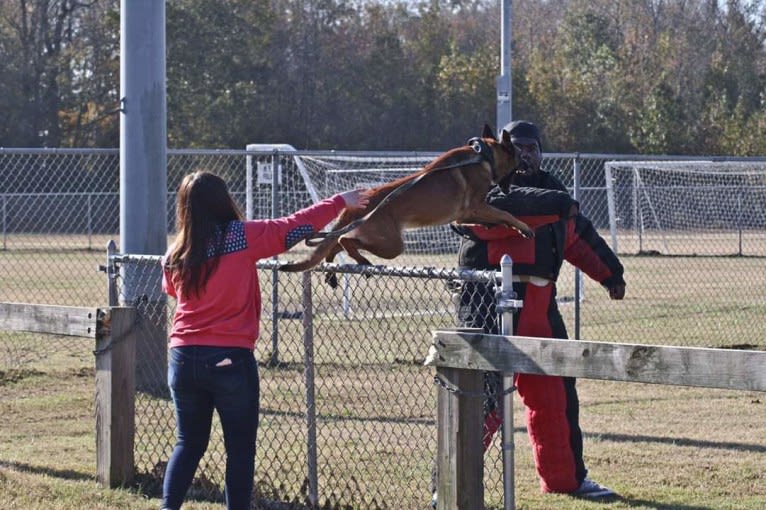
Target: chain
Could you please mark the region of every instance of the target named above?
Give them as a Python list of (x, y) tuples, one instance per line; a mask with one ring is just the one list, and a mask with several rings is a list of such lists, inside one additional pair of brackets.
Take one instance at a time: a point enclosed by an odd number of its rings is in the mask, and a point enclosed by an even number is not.
[(112, 337), (110, 341), (104, 346), (98, 349), (93, 350), (92, 352), (95, 357), (111, 350), (114, 346), (116, 344), (122, 341), (134, 332), (138, 327), (147, 335), (151, 334), (147, 330), (140, 315), (136, 314), (136, 319), (127, 331), (121, 336), (116, 338)]
[[(434, 375), (434, 383), (443, 388), (449, 392), (458, 395), (473, 398), (485, 398), (498, 396), (496, 394), (492, 395), (488, 395), (486, 391), (474, 392), (465, 391), (451, 385), (442, 379), (439, 375)], [(505, 395), (513, 393), (517, 388), (513, 386), (510, 388), (500, 393), (500, 395)]]

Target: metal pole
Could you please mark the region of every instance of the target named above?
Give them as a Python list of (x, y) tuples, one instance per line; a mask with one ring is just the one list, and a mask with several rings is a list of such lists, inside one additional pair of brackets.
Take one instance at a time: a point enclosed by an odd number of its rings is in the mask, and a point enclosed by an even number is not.
[(639, 190), (640, 182), (637, 169), (634, 169), (632, 194), (633, 198), (633, 210), (634, 226), (638, 236), (638, 253), (643, 254), (643, 217), (640, 201), (640, 194)]
[(501, 72), (496, 81), (497, 98), (496, 115), (497, 127), (499, 131), (512, 120), (512, 81), (511, 58), (512, 30), (512, 0), (501, 0)]
[(313, 327), (313, 308), (311, 278), (311, 272), (306, 270), (303, 274), (303, 294), (302, 298), (303, 304), (303, 316), (302, 320), (304, 332), (304, 371), (306, 403), (307, 449), (308, 491), (309, 504), (311, 508), (318, 508), (318, 478), (316, 417), (315, 394)]
[(106, 267), (107, 287), (108, 305), (111, 307), (118, 306), (119, 302), (118, 295), (118, 291), (116, 283), (117, 273), (113, 257), (117, 252), (115, 240), (111, 240), (107, 243), (106, 252)]
[[(503, 374), (503, 415), (502, 438), (503, 472), (504, 510), (515, 510), (514, 456), (513, 419), (513, 374)], [(501, 334), (507, 336), (513, 335), (513, 314), (521, 305), (521, 301), (517, 300), (513, 288), (513, 263), (510, 255), (504, 254), (500, 263), (502, 275), (501, 292), (497, 300), (496, 308), (501, 320)]]
[[(272, 352), (269, 366), (277, 366), (279, 362), (279, 331), (278, 327), (279, 323), (279, 296), (278, 287), (279, 281), (278, 270), (275, 266), (272, 270), (272, 290), (271, 294), (272, 306)], [(281, 214), (279, 205), (279, 171), (278, 167), (279, 157), (279, 152), (275, 149), (272, 156), (272, 186), (271, 190), (272, 212), (272, 218), (278, 218)], [(271, 260), (278, 260), (278, 256), (274, 256)]]
[(247, 220), (252, 220), (254, 212), (253, 211), (253, 158), (252, 154), (247, 154), (246, 159), (246, 182), (245, 201), (246, 207), (245, 216)]
[(87, 221), (87, 230), (88, 246), (88, 250), (92, 250), (92, 204), (91, 195), (90, 193), (86, 195), (87, 201), (87, 215), (86, 213)]
[(738, 255), (741, 256), (743, 255), (743, 237), (742, 214), (742, 191), (737, 196), (737, 216), (738, 238)]
[(607, 162), (604, 166), (605, 170), (605, 181), (607, 196), (607, 204), (610, 227), (611, 240), (612, 244), (612, 250), (618, 254), (617, 228), (617, 220), (616, 216), (614, 190), (611, 167), (611, 163)]
[[(581, 284), (582, 278), (581, 272), (579, 268), (575, 267), (574, 276), (574, 339), (580, 339), (580, 315), (581, 311), (580, 302), (582, 286)], [(579, 154), (576, 154), (573, 163), (573, 177), (574, 181), (573, 194), (575, 200), (580, 201), (580, 161)]]
[[(154, 0), (120, 0), (120, 236), (119, 249), (126, 254), (162, 255), (166, 251), (168, 230), (167, 191), (167, 154), (166, 51), (165, 2)], [(144, 326), (136, 347), (141, 354), (136, 360), (136, 388), (154, 395), (164, 395), (167, 384), (167, 376), (153, 367), (165, 365), (167, 357), (167, 334), (165, 321), (154, 322), (143, 320)], [(119, 298), (129, 306), (136, 306), (142, 319), (152, 316), (152, 310), (166, 310), (166, 298), (161, 289), (162, 271), (158, 263), (148, 267), (132, 264), (121, 264), (122, 288)]]
[(152, 0), (121, 0), (120, 121), (120, 250), (128, 254), (164, 254), (167, 242), (167, 167), (165, 37), (165, 3)]
[(342, 299), (342, 303), (343, 315), (344, 319), (349, 319), (351, 314), (351, 305), (350, 303), (351, 299), (350, 278), (347, 272), (341, 275), (343, 285)]
[(2, 214), (3, 222), (2, 220), (3, 242), (3, 250), (7, 250), (7, 209), (6, 205), (7, 199), (5, 194), (0, 194), (0, 198), (2, 198)]

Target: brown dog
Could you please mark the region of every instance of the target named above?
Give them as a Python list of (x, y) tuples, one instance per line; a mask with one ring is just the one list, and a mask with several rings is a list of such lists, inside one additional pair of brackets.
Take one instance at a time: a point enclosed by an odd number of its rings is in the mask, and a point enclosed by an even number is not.
[[(323, 260), (330, 262), (343, 249), (359, 264), (371, 265), (370, 261), (359, 253), (361, 249), (385, 259), (392, 259), (404, 252), (403, 229), (446, 224), (451, 222), (464, 223), (499, 224), (515, 228), (526, 237), (534, 237), (533, 230), (509, 213), (488, 205), (484, 200), (488, 191), (520, 166), (519, 154), (511, 143), (509, 134), (503, 130), (500, 141), (496, 140), (490, 127), (485, 125), (481, 138), (472, 139), (468, 145), (450, 150), (437, 158), (418, 172), (370, 190), (369, 195), (370, 201), (366, 209), (344, 209), (328, 237), (321, 241), (308, 259), (280, 266), (281, 270), (291, 272), (305, 271), (317, 265)], [(338, 284), (334, 274), (328, 274), (326, 280), (334, 287)]]

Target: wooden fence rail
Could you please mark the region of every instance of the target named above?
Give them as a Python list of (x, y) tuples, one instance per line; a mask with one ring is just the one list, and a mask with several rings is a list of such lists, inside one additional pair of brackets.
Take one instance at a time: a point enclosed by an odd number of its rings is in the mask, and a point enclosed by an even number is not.
[(133, 307), (88, 308), (18, 303), (0, 303), (0, 332), (24, 332), (81, 337), (95, 339), (96, 387), (95, 392), (96, 451), (97, 457), (96, 478), (102, 485), (112, 487), (128, 485), (133, 482), (134, 472), (135, 350), (137, 331), (137, 314)]
[(756, 351), (696, 348), (549, 339), (515, 336), (491, 335), (473, 332), (451, 331), (436, 331), (425, 364), (436, 367), (438, 376), (443, 384), (439, 389), (437, 418), (438, 434), (438, 510), (475, 510), (484, 508), (483, 497), (482, 399), (475, 396), (483, 390), (483, 371), (498, 371), (506, 374), (523, 373), (633, 382), (757, 391), (766, 391), (766, 352)]

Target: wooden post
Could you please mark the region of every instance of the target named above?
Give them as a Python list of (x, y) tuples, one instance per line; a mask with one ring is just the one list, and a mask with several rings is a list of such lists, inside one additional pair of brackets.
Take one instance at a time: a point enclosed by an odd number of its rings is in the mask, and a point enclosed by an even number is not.
[(482, 443), (484, 378), (482, 371), (442, 367), (437, 367), (437, 375), (443, 384), (439, 386), (438, 398), (437, 425), (438, 429), (437, 472), (438, 483), (437, 488), (439, 510), (480, 510), (484, 508), (483, 480), (483, 447)]
[(113, 487), (129, 485), (134, 479), (134, 463), (135, 369), (136, 347), (138, 333), (137, 322), (138, 316), (135, 308), (125, 307), (113, 307), (99, 310), (98, 331), (96, 337), (96, 392), (95, 411), (96, 417), (97, 481), (104, 486)]

